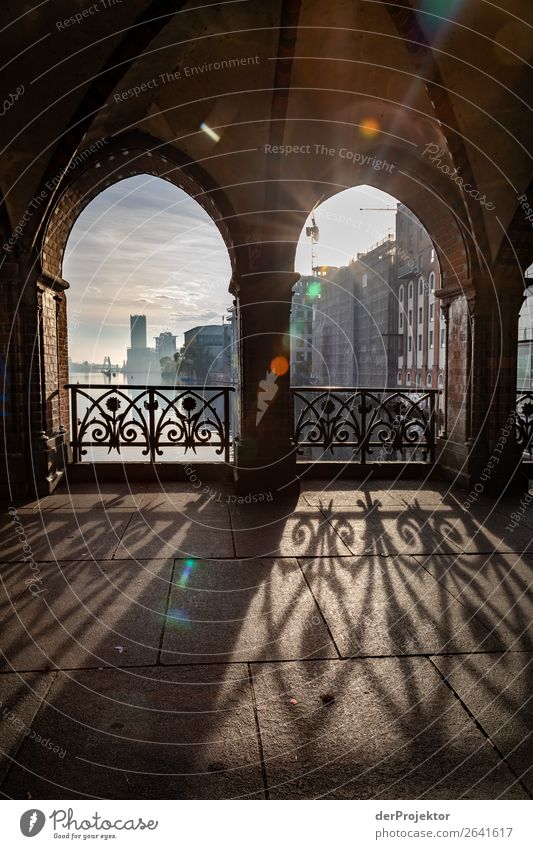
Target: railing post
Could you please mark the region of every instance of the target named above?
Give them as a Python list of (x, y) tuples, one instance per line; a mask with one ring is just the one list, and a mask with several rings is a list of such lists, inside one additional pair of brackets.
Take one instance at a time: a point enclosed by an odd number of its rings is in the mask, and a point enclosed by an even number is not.
[(364, 390), (361, 390), (361, 444), (360, 451), (361, 465), (366, 465), (366, 410), (367, 406), (366, 399), (366, 394)]
[(71, 423), (72, 437), (71, 441), (73, 454), (73, 462), (75, 463), (79, 462), (78, 430), (77, 405), (77, 394), (75, 386), (70, 386), (71, 400)]
[(149, 419), (149, 437), (150, 459), (151, 463), (155, 462), (155, 411), (154, 407), (155, 401), (154, 391), (150, 386), (148, 389)]
[(223, 389), (224, 409), (224, 459), (227, 464), (230, 460), (230, 423), (229, 411), (230, 389), (226, 387)]
[(436, 411), (436, 404), (438, 397), (438, 392), (431, 391), (430, 398), (430, 420), (429, 424), (430, 438), (430, 448), (429, 455), (430, 463), (434, 465), (435, 459), (436, 431), (436, 422), (437, 418)]

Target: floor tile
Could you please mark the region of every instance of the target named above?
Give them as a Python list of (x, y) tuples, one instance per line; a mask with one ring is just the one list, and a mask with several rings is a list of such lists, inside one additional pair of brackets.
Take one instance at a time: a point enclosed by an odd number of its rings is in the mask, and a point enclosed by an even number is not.
[(27, 739), (29, 752), (35, 752), (36, 746), (43, 746), (51, 762), (60, 756), (62, 748), (60, 740), (42, 735), (42, 739), (37, 739), (31, 728), (35, 716), (54, 678), (55, 673), (29, 673), (24, 675), (10, 674), (0, 675), (0, 784), (16, 759), (19, 748)]
[(504, 655), (470, 655), (466, 657), (444, 657), (434, 658), (434, 662), (485, 731), (529, 790), (533, 794), (533, 654), (523, 653), (508, 653)]
[(53, 564), (38, 564), (41, 570), (38, 596), (27, 588), (17, 600), (14, 609), (5, 617), (0, 638), (0, 646), (3, 656), (0, 667), (20, 670), (89, 667), (156, 663), (164, 621), (172, 566), (171, 560), (150, 562), (111, 561), (96, 563), (84, 561)]
[(120, 799), (214, 799), (264, 796), (256, 727), (246, 664), (233, 667), (208, 666), (137, 670), (133, 673), (113, 670), (79, 672), (69, 676), (60, 673), (33, 725), (35, 731), (61, 741), (66, 753), (63, 759), (54, 758), (27, 740), (19, 751), (18, 764), (11, 769), (2, 785), (2, 792), (15, 799), (46, 799), (92, 797)]
[(270, 799), (317, 798), (446, 799), (526, 798), (526, 794), (515, 782), (515, 776), (502, 761), (428, 660), (421, 658), (253, 665), (252, 672)]
[(416, 558), (449, 593), (459, 600), (463, 606), (493, 634), (505, 648), (516, 650), (533, 650), (533, 558), (522, 555), (496, 552), (488, 555), (433, 555)]
[(303, 571), (342, 656), (369, 655), (396, 655), (401, 654), (502, 649), (501, 645), (483, 624), (412, 558), (363, 556), (355, 558), (325, 558), (301, 561)]
[(267, 659), (296, 659), (314, 656), (338, 657), (326, 627), (297, 563), (293, 558), (246, 561), (177, 560), (165, 630), (163, 663), (222, 662)]

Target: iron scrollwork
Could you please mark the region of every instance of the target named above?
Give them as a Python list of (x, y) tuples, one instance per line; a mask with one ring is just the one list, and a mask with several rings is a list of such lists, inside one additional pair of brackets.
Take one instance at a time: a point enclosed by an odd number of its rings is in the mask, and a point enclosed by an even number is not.
[(516, 403), (515, 428), (517, 445), (519, 445), (523, 453), (527, 453), (531, 461), (533, 454), (533, 392), (526, 392), (518, 395)]
[(299, 453), (304, 453), (305, 448), (318, 448), (334, 457), (339, 448), (351, 449), (352, 458), (364, 463), (368, 458), (382, 461), (398, 459), (431, 461), (434, 455), (437, 389), (419, 393), (390, 389), (381, 390), (348, 388), (310, 387), (293, 389), (295, 420), (293, 437)]
[[(152, 462), (164, 455), (166, 448), (179, 448), (196, 453), (198, 447), (210, 447), (228, 462), (231, 442), (229, 428), (229, 398), (232, 387), (211, 388), (207, 387), (153, 387), (131, 386), (127, 387), (111, 386), (100, 387), (70, 383), (72, 397), (74, 461), (81, 461), (91, 447), (107, 448), (107, 455), (116, 450), (118, 455), (124, 447), (135, 447)], [(85, 408), (78, 418), (77, 411)]]

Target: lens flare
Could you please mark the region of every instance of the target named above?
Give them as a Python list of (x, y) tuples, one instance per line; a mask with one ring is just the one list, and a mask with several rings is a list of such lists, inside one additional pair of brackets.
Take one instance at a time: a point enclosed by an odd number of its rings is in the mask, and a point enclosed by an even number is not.
[(321, 283), (318, 281), (313, 281), (308, 285), (306, 294), (308, 298), (313, 299), (320, 297), (321, 291)]
[(200, 126), (200, 129), (204, 132), (215, 142), (220, 141), (220, 136), (211, 128), (203, 121)]
[(178, 584), (183, 587), (187, 585), (188, 581), (193, 570), (197, 564), (194, 559), (186, 559), (183, 563), (181, 574), (179, 578)]
[(279, 377), (284, 375), (288, 372), (289, 368), (289, 363), (286, 357), (280, 356), (273, 358), (270, 365), (270, 371)]
[(363, 137), (367, 139), (372, 139), (376, 137), (379, 133), (380, 129), (380, 124), (376, 119), (372, 118), (367, 118), (362, 121), (360, 127), (360, 132)]
[(182, 608), (172, 608), (168, 613), (166, 617), (167, 627), (172, 627), (179, 630), (188, 630), (191, 626), (189, 615), (186, 609)]

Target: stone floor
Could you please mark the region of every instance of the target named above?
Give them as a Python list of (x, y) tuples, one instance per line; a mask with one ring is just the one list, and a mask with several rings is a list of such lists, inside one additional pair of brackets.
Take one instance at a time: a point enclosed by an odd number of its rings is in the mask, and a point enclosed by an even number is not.
[(439, 485), (331, 483), (306, 482), (298, 499), (238, 505), (230, 492), (214, 484), (198, 493), (189, 484), (141, 487), (135, 492), (113, 485), (76, 487), (2, 512), (0, 532), (1, 619), (0, 724), (1, 735), (0, 790), (8, 798), (496, 798), (519, 799), (533, 796), (532, 746), (533, 638), (531, 584), (533, 557), (533, 510), (520, 508), (520, 522), (510, 529), (516, 498), (494, 502), (481, 498), (464, 510), (465, 493)]

